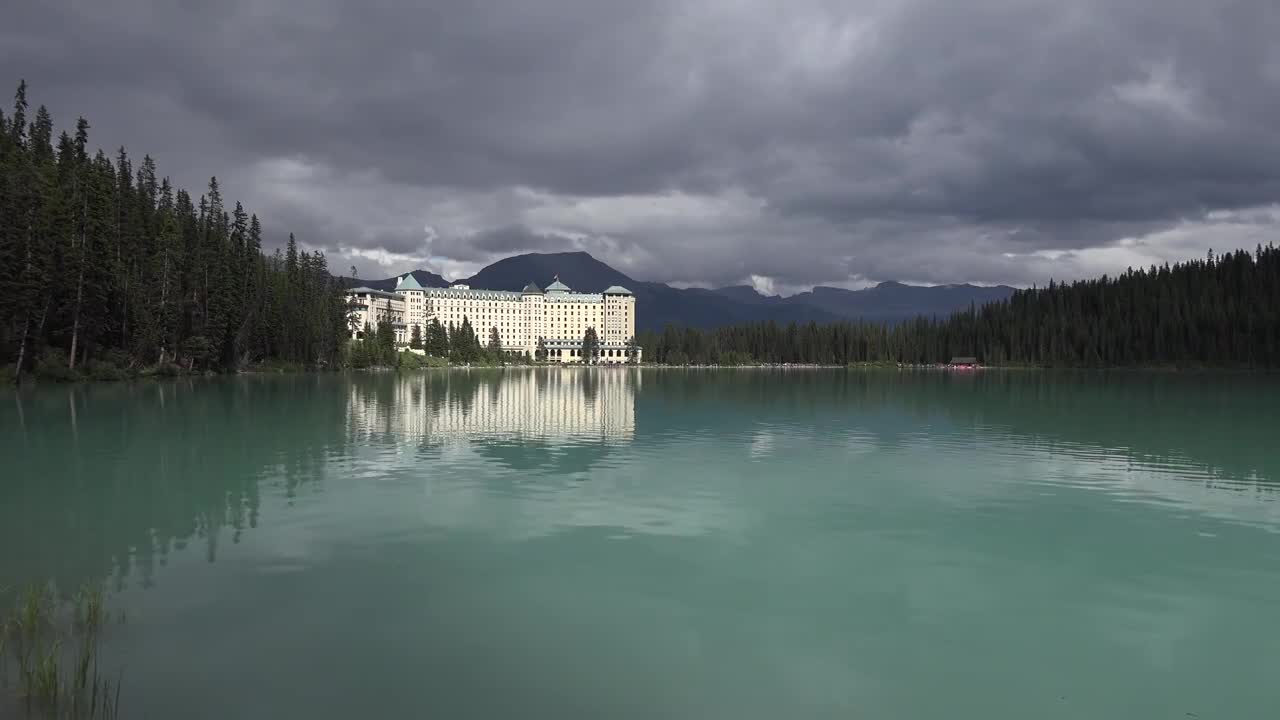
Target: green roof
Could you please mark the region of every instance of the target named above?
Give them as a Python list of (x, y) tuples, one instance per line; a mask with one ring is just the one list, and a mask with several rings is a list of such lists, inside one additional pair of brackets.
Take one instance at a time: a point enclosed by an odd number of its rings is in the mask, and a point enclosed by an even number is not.
[(634, 293), (624, 287), (616, 285), (612, 285), (602, 293), (607, 295), (612, 294), (630, 295)]
[(543, 292), (535, 283), (530, 283), (524, 287), (522, 291), (523, 294), (543, 294)]
[(566, 292), (572, 291), (569, 287), (559, 281), (558, 276), (552, 282), (547, 288), (547, 292), (557, 291)]
[(422, 290), (424, 289), (418, 282), (411, 272), (397, 282), (396, 291), (407, 290)]

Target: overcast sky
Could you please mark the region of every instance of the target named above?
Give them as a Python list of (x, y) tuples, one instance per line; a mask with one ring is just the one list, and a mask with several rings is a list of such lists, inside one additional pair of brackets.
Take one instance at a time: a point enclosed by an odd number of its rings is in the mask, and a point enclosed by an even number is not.
[(882, 280), (1026, 284), (1088, 276), (1280, 239), (1280, 4), (1273, 0), (475, 0), (229, 0), (221, 1), (41, 0), (12, 4), (0, 29), (0, 64), (12, 85), (25, 76), (33, 104), (45, 103), (63, 128), (87, 116), (94, 145), (152, 154), (175, 182), (198, 193), (215, 174), (227, 196), (259, 214), (274, 244), (293, 231), (308, 246), (325, 250), (335, 270), (357, 265), (362, 277), (382, 277), (420, 267), (458, 278), (508, 253), (583, 249), (638, 279), (710, 286), (741, 283), (788, 293), (820, 283), (856, 287)]

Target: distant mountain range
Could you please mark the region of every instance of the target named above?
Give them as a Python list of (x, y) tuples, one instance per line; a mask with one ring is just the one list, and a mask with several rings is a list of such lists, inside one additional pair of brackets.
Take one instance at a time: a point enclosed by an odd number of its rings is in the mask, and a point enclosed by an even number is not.
[[(531, 281), (544, 288), (555, 276), (578, 292), (599, 292), (612, 285), (622, 285), (636, 294), (638, 330), (658, 330), (668, 323), (709, 328), (754, 321), (800, 322), (830, 322), (853, 319), (892, 323), (922, 315), (944, 316), (972, 305), (979, 306), (1009, 297), (1015, 289), (1007, 286), (982, 287), (968, 284), (937, 286), (914, 286), (888, 281), (871, 288), (856, 291), (820, 286), (811, 291), (787, 297), (762, 295), (750, 286), (732, 286), (712, 290), (695, 288), (679, 289), (660, 283), (635, 280), (584, 252), (546, 254), (536, 253), (508, 257), (489, 265), (470, 278), (455, 281), (476, 288), (519, 291)], [(413, 270), (414, 278), (425, 287), (445, 287), (454, 284), (437, 274), (422, 270)], [(344, 280), (351, 284), (391, 291), (396, 285), (396, 277), (377, 280)]]

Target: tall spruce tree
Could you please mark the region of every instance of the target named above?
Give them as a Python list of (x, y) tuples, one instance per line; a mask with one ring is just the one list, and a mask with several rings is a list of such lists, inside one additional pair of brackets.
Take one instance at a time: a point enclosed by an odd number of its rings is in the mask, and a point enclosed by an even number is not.
[(581, 358), (583, 363), (594, 364), (599, 359), (600, 348), (597, 333), (593, 325), (585, 330), (581, 348)]
[(378, 323), (376, 334), (378, 364), (394, 365), (396, 356), (395, 335), (394, 327), (390, 321), (385, 320)]
[(437, 357), (444, 358), (449, 356), (449, 340), (448, 333), (444, 327), (440, 323), (438, 319), (433, 317), (428, 324), (426, 331), (425, 348), (427, 353), (432, 356)]
[(161, 176), (149, 155), (136, 167), (123, 147), (112, 158), (89, 150), (89, 122), (79, 118), (73, 134), (54, 135), (53, 118), (41, 107), (28, 123), (27, 86), (20, 82), (12, 114), (0, 117), (0, 351), (19, 379), (34, 368), (65, 378), (113, 364), (138, 368), (175, 362), (192, 368), (231, 369), (247, 362), (274, 358), (316, 363), (333, 362), (348, 332), (341, 285), (329, 275), (322, 255), (292, 248), (289, 258), (263, 256), (261, 224), (238, 203), (227, 213), (215, 178), (198, 203)]
[(458, 329), (456, 345), (461, 360), (465, 362), (473, 362), (479, 359), (480, 344), (476, 333), (468, 317), (464, 315), (462, 322)]

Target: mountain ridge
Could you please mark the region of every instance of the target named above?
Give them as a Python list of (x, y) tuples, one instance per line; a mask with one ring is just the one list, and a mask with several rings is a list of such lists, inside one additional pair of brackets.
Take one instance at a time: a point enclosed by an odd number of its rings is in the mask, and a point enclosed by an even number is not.
[[(558, 253), (531, 253), (501, 258), (468, 278), (450, 282), (438, 274), (419, 269), (410, 272), (423, 287), (447, 287), (461, 282), (475, 288), (518, 291), (531, 282), (543, 288), (555, 278), (579, 292), (600, 292), (612, 285), (621, 285), (635, 293), (637, 304), (637, 330), (658, 330), (668, 324), (707, 328), (758, 321), (827, 323), (848, 320), (895, 322), (919, 316), (942, 315), (1007, 298), (1015, 289), (1007, 286), (980, 286), (967, 283), (941, 286), (915, 286), (889, 280), (859, 291), (822, 285), (792, 296), (763, 295), (747, 284), (713, 289), (672, 287), (666, 284), (635, 279), (582, 251)], [(350, 285), (361, 285), (381, 290), (392, 291), (401, 275), (377, 280), (343, 279)]]

